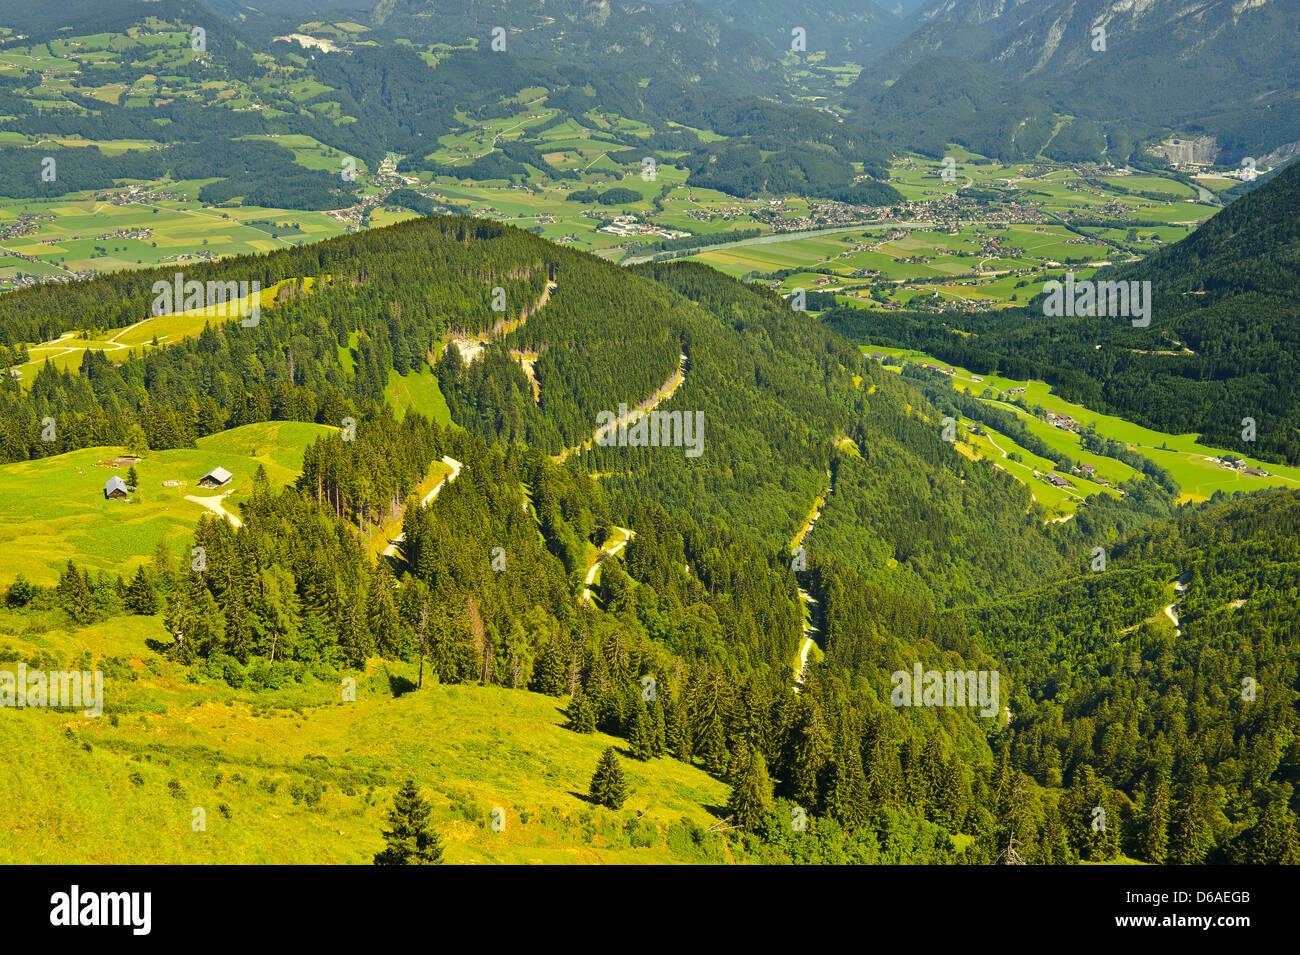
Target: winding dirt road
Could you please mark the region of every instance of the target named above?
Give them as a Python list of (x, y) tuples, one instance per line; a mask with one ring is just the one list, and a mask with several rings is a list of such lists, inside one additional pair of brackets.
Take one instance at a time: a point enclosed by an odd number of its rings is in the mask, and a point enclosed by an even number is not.
[(585, 576), (584, 587), (580, 600), (581, 605), (586, 605), (590, 603), (594, 596), (592, 589), (596, 574), (605, 559), (615, 556), (629, 543), (635, 532), (627, 528), (615, 526), (613, 530), (620, 535), (620, 539), (610, 547), (609, 542), (599, 550)]
[(600, 429), (587, 440), (578, 446), (567, 448), (559, 454), (550, 456), (555, 463), (563, 463), (570, 455), (593, 447), (600, 432), (616, 432), (618, 428), (625, 424), (630, 424), (647, 414), (674, 394), (685, 383), (687, 355), (683, 352), (680, 356), (678, 370), (648, 398), (622, 416)]
[(220, 495), (205, 497), (190, 495), (185, 496), (185, 500), (193, 502), (227, 520), (237, 529), (243, 526), (241, 519), (225, 509), (222, 502), (232, 492), (228, 490)]
[[(1175, 626), (1176, 636), (1181, 636), (1181, 630), (1180, 619), (1176, 609), (1181, 600), (1176, 601), (1165, 607), (1163, 611)], [(1175, 590), (1181, 595), (1188, 589), (1188, 583), (1185, 581), (1189, 574), (1183, 573), (1174, 583)]]
[[(428, 506), (437, 496), (441, 489), (459, 476), (463, 467), (462, 463), (448, 456), (444, 455), (441, 460), (451, 468), (451, 472), (440, 481), (420, 502), (421, 507)], [(382, 556), (391, 557), (395, 555), (398, 547), (404, 540), (405, 533), (400, 533), (392, 539), (382, 552)]]

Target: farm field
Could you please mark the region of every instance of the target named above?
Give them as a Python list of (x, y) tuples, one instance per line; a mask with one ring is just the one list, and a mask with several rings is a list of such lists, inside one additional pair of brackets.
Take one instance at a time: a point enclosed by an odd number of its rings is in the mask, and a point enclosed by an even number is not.
[[(841, 302), (858, 305), (980, 309), (994, 308), (1032, 297), (1054, 271), (1068, 267), (1082, 276), (1105, 264), (1131, 259), (1180, 240), (1216, 209), (1194, 201), (1194, 190), (1179, 181), (1149, 174), (1096, 176), (1084, 169), (1058, 163), (1002, 165), (954, 146), (949, 149), (956, 163), (953, 180), (944, 180), (942, 163), (919, 156), (903, 157), (891, 168), (891, 183), (912, 203), (962, 199), (964, 189), (992, 190), (1002, 201), (984, 201), (940, 226), (924, 222), (894, 220), (822, 234), (784, 236), (768, 235), (694, 252), (690, 257), (739, 278), (769, 281), (776, 275), (782, 292), (821, 287), (842, 294)], [(1067, 226), (1068, 221), (1082, 216), (1134, 222), (1134, 226)], [(1137, 190), (1165, 196), (1164, 200), (1128, 194)], [(1019, 221), (1028, 207), (1041, 221)], [(1011, 215), (1004, 203), (1015, 202), (1021, 211)], [(799, 268), (799, 274), (777, 275)]]
[(199, 188), (210, 180), (150, 184), (147, 189), (184, 198), (156, 198), (138, 190), (125, 202), (126, 189), (100, 194), (76, 193), (52, 199), (17, 200), (0, 197), (0, 229), (25, 220), (30, 231), (0, 239), (0, 292), (18, 286), (27, 275), (57, 275), (82, 278), (105, 272), (265, 252), (343, 234), (347, 225), (325, 213), (246, 206), (218, 210), (196, 201)]
[[(779, 289), (787, 295), (797, 289), (843, 292), (845, 303), (876, 307), (888, 303), (901, 305), (927, 299), (960, 304), (1007, 305), (1033, 296), (1044, 283), (1061, 271), (1062, 260), (1083, 257), (1095, 265), (1109, 263), (1109, 248), (1102, 242), (1084, 243), (1062, 227), (1050, 225), (1028, 226), (964, 225), (953, 234), (910, 224), (892, 224), (834, 230), (828, 234), (764, 236), (698, 252), (689, 256), (737, 278), (760, 279), (780, 271), (802, 270), (779, 279)], [(1073, 266), (1076, 275), (1089, 275), (1095, 270), (1092, 266)]]
[[(21, 573), (34, 583), (54, 584), (70, 558), (93, 570), (129, 578), (138, 564), (151, 559), (158, 540), (164, 541), (178, 554), (192, 535), (200, 516), (210, 511), (184, 497), (224, 497), (224, 508), (237, 516), (239, 505), (251, 495), (256, 467), (263, 466), (272, 485), (289, 484), (299, 473), (305, 448), (317, 437), (335, 430), (326, 426), (299, 422), (271, 422), (244, 426), (199, 439), (196, 448), (149, 452), (135, 465), (140, 489), (125, 500), (106, 500), (103, 494), (105, 482), (115, 474), (125, 479), (128, 469), (96, 466), (125, 453), (121, 448), (91, 447), (43, 459), (0, 465), (0, 579), (11, 580)], [(232, 482), (224, 489), (200, 489), (197, 479), (219, 465), (234, 474)], [(162, 481), (182, 481), (178, 487), (162, 487)]]
[[(1022, 399), (1029, 408), (1039, 407), (1069, 416), (1084, 425), (1092, 424), (1099, 434), (1122, 442), (1168, 470), (1183, 489), (1179, 500), (1204, 501), (1216, 492), (1254, 491), (1269, 487), (1300, 487), (1300, 468), (1262, 462), (1236, 450), (1220, 449), (1200, 444), (1197, 434), (1173, 435), (1146, 428), (1112, 415), (1102, 414), (1062, 399), (1045, 382), (1021, 381), (993, 375), (984, 377), (979, 383), (971, 380), (973, 373), (918, 351), (866, 344), (863, 351), (884, 354), (902, 362), (923, 362), (954, 368), (953, 387), (982, 399), (986, 390), (996, 393), (995, 404), (1020, 414), (1032, 432), (1078, 461), (1097, 464), (1097, 457), (1079, 449), (1077, 436), (1042, 422), (1001, 398), (1010, 388), (1026, 388)], [(1267, 477), (1257, 477), (1220, 466), (1217, 459), (1228, 452), (1269, 473)], [(1108, 472), (1098, 468), (1098, 473), (1109, 478), (1122, 463), (1103, 458)], [(889, 363), (884, 367), (896, 369), (902, 366)]]

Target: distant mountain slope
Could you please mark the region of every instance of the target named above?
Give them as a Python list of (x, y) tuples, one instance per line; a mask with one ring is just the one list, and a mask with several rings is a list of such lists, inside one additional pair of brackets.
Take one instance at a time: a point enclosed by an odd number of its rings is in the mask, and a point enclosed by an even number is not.
[(1052, 109), (1046, 99), (1019, 84), (1005, 80), (988, 68), (951, 55), (927, 59), (908, 67), (898, 79), (861, 108), (861, 114), (870, 116), (889, 136), (895, 147), (916, 149), (941, 157), (948, 142), (957, 142), (978, 153), (1007, 160), (1038, 155), (1053, 132)]
[(800, 26), (805, 31), (808, 53), (825, 52), (828, 62), (850, 61), (861, 64), (871, 61), (884, 54), (907, 34), (901, 17), (886, 8), (887, 4), (864, 0), (697, 0), (699, 5), (715, 13), (734, 28), (746, 30), (781, 53), (791, 50), (792, 30)]
[(627, 4), (598, 0), (481, 0), (432, 3), (428, 0), (384, 0), (375, 6), (368, 21), (376, 37), (458, 45), (474, 39), (481, 49), (490, 49), (496, 28), (504, 31), (505, 51), (517, 57), (533, 57), (568, 63), (589, 70), (614, 71), (637, 78), (671, 76), (685, 83), (723, 84), (733, 92), (771, 91), (784, 85), (784, 74), (771, 49), (746, 31), (727, 26), (695, 4)]
[[(1164, 128), (1193, 128), (1216, 136), (1224, 161), (1233, 162), (1243, 154), (1257, 155), (1300, 138), (1300, 69), (1297, 65), (1295, 38), (1300, 27), (1300, 6), (1279, 0), (1244, 3), (1227, 0), (1154, 0), (1124, 5), (1095, 0), (932, 0), (908, 20), (916, 29), (890, 53), (864, 71), (851, 94), (863, 110), (874, 113), (888, 84), (918, 69), (936, 72), (935, 85), (947, 85), (960, 95), (965, 78), (950, 67), (954, 58), (986, 68), (1036, 103), (1035, 119), (1043, 120), (1048, 109), (1097, 121), (1119, 139), (1111, 144), (1122, 161), (1129, 140), (1144, 138)], [(940, 127), (933, 134), (953, 137), (970, 131), (961, 119), (935, 111), (929, 114)], [(1005, 136), (1007, 118), (996, 112), (978, 121)], [(1105, 31), (1105, 52), (1093, 50), (1097, 28)]]

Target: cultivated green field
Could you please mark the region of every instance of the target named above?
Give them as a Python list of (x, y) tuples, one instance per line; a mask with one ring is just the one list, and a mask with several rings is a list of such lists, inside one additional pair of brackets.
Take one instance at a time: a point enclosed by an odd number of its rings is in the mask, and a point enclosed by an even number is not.
[[(258, 253), (330, 237), (345, 232), (345, 223), (324, 213), (273, 209), (253, 206), (216, 210), (197, 201), (198, 189), (211, 180), (200, 180), (177, 183), (153, 183), (149, 189), (186, 198), (156, 198), (149, 191), (116, 205), (107, 193), (75, 193), (53, 199), (0, 199), (0, 227), (24, 216), (37, 216), (29, 233), (0, 241), (0, 249), (12, 255), (0, 260), (0, 292), (15, 285), (25, 275), (54, 274), (82, 276), (133, 268), (200, 261), (205, 258)], [(18, 255), (35, 257), (36, 262), (20, 259)]]
[[(1204, 501), (1216, 492), (1252, 491), (1274, 486), (1294, 488), (1300, 485), (1300, 468), (1262, 462), (1236, 449), (1217, 449), (1200, 443), (1196, 434), (1173, 435), (1146, 428), (1112, 415), (1101, 414), (1060, 398), (1045, 382), (1019, 381), (999, 376), (984, 376), (981, 382), (972, 381), (972, 372), (915, 350), (863, 345), (864, 351), (884, 354), (906, 362), (925, 362), (954, 369), (953, 387), (982, 398), (987, 390), (995, 395), (991, 399), (1001, 407), (1019, 413), (1031, 431), (1078, 462), (1095, 464), (1100, 475), (1112, 480), (1131, 470), (1121, 463), (1082, 451), (1074, 434), (1053, 427), (1001, 399), (1009, 389), (1023, 387), (1027, 391), (1020, 397), (1031, 410), (1037, 406), (1071, 417), (1085, 425), (1093, 423), (1098, 433), (1123, 443), (1167, 469), (1183, 490), (1179, 500)], [(1230, 453), (1269, 473), (1265, 478), (1222, 467), (1217, 459)], [(892, 363), (884, 367), (898, 367)]]

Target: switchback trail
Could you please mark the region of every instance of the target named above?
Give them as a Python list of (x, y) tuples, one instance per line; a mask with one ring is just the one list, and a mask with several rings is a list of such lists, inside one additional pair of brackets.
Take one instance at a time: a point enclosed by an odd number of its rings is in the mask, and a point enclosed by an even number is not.
[[(421, 507), (428, 506), (436, 497), (442, 488), (457, 478), (460, 474), (463, 467), (462, 463), (448, 456), (444, 455), (441, 460), (451, 468), (451, 472), (440, 481), (420, 502)], [(382, 552), (383, 557), (394, 557), (398, 547), (404, 540), (404, 533), (400, 533), (392, 539)]]
[(619, 427), (634, 422), (648, 413), (675, 393), (685, 381), (687, 356), (683, 352), (679, 358), (679, 369), (648, 398), (611, 423), (600, 429), (580, 445), (568, 448), (557, 455), (552, 455), (551, 459), (557, 463), (563, 463), (570, 455), (593, 447), (602, 431), (607, 433), (616, 431)]
[(636, 534), (630, 529), (616, 526), (612, 529), (618, 537), (617, 541), (611, 544), (608, 540), (596, 554), (587, 572), (580, 601), (584, 605), (589, 604), (593, 598), (592, 587), (594, 583), (596, 573), (606, 559), (616, 556), (630, 541)]
[[(803, 623), (803, 640), (796, 665), (795, 692), (800, 692), (808, 674), (808, 659), (815, 642), (812, 635), (820, 632), (819, 628), (813, 624), (814, 608), (818, 602), (801, 586), (798, 593), (806, 608), (807, 615)], [(792, 553), (798, 550), (812, 532), (824, 509), (825, 499), (835, 492), (832, 474), (827, 469), (828, 487), (826, 494), (815, 499), (810, 515), (790, 543)]]
[(476, 359), (486, 344), (495, 339), (505, 335), (526, 323), (531, 316), (537, 314), (547, 303), (553, 291), (558, 289), (557, 283), (551, 280), (546, 286), (539, 298), (533, 305), (524, 307), (517, 318), (512, 320), (500, 319), (490, 329), (473, 334), (451, 332), (447, 338), (448, 342), (456, 344), (463, 362), (468, 365)]
[[(1175, 626), (1176, 636), (1181, 636), (1181, 627), (1180, 618), (1176, 609), (1181, 600), (1178, 600), (1165, 607), (1163, 611)], [(1184, 572), (1174, 583), (1175, 590), (1181, 595), (1188, 589), (1187, 579), (1189, 575)]]

